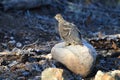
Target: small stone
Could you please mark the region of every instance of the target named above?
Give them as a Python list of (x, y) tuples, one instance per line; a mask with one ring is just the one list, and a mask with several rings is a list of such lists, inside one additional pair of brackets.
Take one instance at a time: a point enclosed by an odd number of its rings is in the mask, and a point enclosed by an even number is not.
[(25, 77), (18, 77), (17, 80), (26, 80)]
[(106, 72), (106, 73), (99, 70), (95, 76), (95, 80), (120, 80), (120, 75), (119, 77), (120, 73), (120, 70), (116, 70), (108, 72)]
[(17, 61), (13, 61), (7, 66), (11, 67), (19, 63)]
[(41, 75), (41, 80), (63, 80), (63, 75), (62, 77), (63, 73), (63, 70), (62, 69), (54, 68), (48, 68), (44, 70)]
[(11, 54), (10, 51), (6, 50), (4, 52), (0, 52), (0, 55), (6, 55)]
[(0, 66), (0, 72), (8, 71), (9, 70), (8, 66)]
[(5, 43), (1, 43), (2, 46), (7, 47), (7, 44)]
[(16, 42), (15, 40), (12, 40), (7, 43), (9, 43), (14, 45)]
[(40, 80), (41, 76), (35, 76), (34, 80)]
[(28, 63), (30, 62), (26, 63), (26, 67), (30, 72), (34, 71), (41, 72), (41, 67), (43, 67), (36, 63)]
[(30, 41), (25, 41), (25, 45), (26, 44), (30, 43)]
[(13, 40), (14, 38), (15, 37), (11, 36), (10, 39)]
[(16, 43), (16, 47), (22, 47), (22, 43), (18, 42)]
[(15, 47), (15, 48), (12, 49), (12, 54), (19, 55), (23, 54), (22, 53), (22, 50), (19, 49)]
[(24, 76), (30, 76), (30, 72), (26, 71), (23, 71), (22, 74)]
[[(79, 75), (75, 75), (74, 73), (74, 75), (69, 72), (68, 70), (57, 68), (46, 68), (43, 72), (42, 70), (41, 76), (41, 80), (82, 80), (82, 77)], [(40, 80), (40, 78), (38, 79)]]

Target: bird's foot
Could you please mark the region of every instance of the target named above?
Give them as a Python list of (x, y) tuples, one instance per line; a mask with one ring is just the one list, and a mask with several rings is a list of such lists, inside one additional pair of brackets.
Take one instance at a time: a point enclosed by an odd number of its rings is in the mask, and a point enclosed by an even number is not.
[(72, 43), (67, 43), (66, 41), (65, 46), (70, 46), (71, 44)]

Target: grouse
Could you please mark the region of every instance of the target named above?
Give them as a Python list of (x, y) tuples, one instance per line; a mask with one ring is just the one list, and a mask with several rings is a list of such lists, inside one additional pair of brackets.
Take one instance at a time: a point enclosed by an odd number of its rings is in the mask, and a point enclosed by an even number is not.
[(55, 17), (55, 18), (58, 22), (58, 28), (60, 36), (65, 42), (65, 44), (66, 46), (71, 45), (82, 45), (81, 39), (81, 35), (79, 30), (76, 26), (76, 25), (65, 20), (63, 18), (61, 14), (57, 14)]

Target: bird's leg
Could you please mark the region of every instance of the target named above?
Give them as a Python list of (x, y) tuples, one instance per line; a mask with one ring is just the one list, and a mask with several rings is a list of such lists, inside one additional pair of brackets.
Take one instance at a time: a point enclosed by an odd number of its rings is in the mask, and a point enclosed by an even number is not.
[(66, 41), (65, 46), (68, 46), (72, 44), (68, 42), (67, 42)]
[(70, 44), (73, 45), (78, 45), (83, 46), (83, 45), (81, 41), (77, 42), (74, 41)]

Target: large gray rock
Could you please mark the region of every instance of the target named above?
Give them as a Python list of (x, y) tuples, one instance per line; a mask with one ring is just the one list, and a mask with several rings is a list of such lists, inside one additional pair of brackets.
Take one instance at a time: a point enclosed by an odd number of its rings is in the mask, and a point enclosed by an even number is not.
[(94, 48), (88, 43), (84, 40), (82, 40), (83, 42), (83, 46), (79, 45), (75, 45), (65, 46), (65, 42), (62, 42), (57, 44), (52, 48), (51, 53), (53, 58), (58, 61), (65, 65), (68, 69), (77, 74), (79, 74), (83, 77), (85, 77), (89, 74), (93, 67), (96, 60), (97, 53), (96, 52)]

